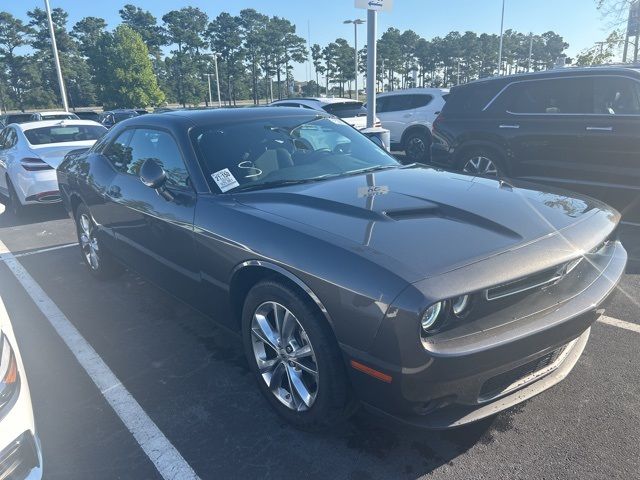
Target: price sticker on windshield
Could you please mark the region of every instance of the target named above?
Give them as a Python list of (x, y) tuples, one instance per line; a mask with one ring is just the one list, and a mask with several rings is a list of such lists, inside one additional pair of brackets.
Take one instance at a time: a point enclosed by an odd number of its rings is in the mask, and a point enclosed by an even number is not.
[(224, 169), (216, 172), (211, 175), (212, 178), (219, 188), (223, 193), (228, 191), (239, 186), (238, 182), (228, 168)]

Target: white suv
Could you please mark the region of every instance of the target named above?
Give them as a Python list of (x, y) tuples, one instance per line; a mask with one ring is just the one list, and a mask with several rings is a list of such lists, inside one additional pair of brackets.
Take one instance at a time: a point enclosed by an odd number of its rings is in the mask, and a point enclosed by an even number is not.
[(382, 93), (377, 96), (377, 114), (382, 123), (382, 127), (390, 131), (390, 138), (393, 150), (403, 150), (409, 162), (427, 162), (429, 158), (432, 124), (444, 106), (449, 90), (434, 88), (413, 88)]
[[(323, 111), (336, 116), (355, 128), (361, 130), (366, 128), (366, 120), (367, 112), (362, 102), (346, 98), (313, 97), (311, 98), (292, 98), (275, 101), (270, 104), (270, 106), (304, 108)], [(380, 127), (380, 120), (376, 118), (374, 126)]]

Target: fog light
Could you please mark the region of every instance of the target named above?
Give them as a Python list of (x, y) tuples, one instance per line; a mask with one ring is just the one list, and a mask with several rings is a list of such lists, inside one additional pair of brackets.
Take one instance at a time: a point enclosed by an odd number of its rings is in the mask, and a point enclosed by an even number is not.
[(432, 305), (427, 309), (423, 315), (421, 320), (421, 324), (422, 328), (425, 333), (429, 331), (434, 325), (437, 321), (442, 310), (442, 301)]
[(453, 313), (457, 316), (461, 316), (466, 310), (470, 303), (470, 295), (464, 295), (456, 298), (452, 301), (452, 309)]

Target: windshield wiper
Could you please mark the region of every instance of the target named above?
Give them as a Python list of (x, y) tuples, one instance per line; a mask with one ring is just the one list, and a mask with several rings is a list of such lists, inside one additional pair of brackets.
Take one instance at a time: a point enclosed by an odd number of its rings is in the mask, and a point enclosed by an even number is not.
[(358, 169), (350, 171), (348, 171), (341, 175), (352, 175), (356, 174), (367, 173), (383, 170), (399, 168), (401, 167), (397, 165), (378, 165), (376, 166), (370, 167), (363, 169)]
[(336, 175), (332, 174), (322, 175), (322, 176), (305, 179), (289, 180), (281, 180), (242, 185), (234, 189), (233, 188), (233, 192), (239, 192), (264, 189), (273, 188), (284, 186), (297, 185), (319, 181)]

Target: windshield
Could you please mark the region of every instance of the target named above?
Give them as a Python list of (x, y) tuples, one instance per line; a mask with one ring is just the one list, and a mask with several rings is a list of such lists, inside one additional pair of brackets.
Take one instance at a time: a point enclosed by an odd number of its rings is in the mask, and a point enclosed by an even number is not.
[(347, 102), (343, 103), (334, 103), (326, 105), (323, 108), (325, 111), (340, 118), (348, 118), (362, 116), (366, 116), (367, 112), (366, 107), (360, 102)]
[(45, 114), (41, 114), (41, 120), (54, 120), (61, 119), (61, 120), (65, 119), (69, 120), (72, 119), (76, 119), (80, 118), (78, 117), (74, 114), (51, 114), (49, 115)]
[(400, 167), (399, 163), (386, 152), (356, 130), (337, 119), (311, 116), (296, 116), (292, 117), (278, 117), (247, 122), (196, 128), (191, 133), (195, 148), (213, 184), (221, 191), (268, 188), (274, 186), (321, 180), (372, 169)]
[(76, 142), (81, 141), (97, 140), (107, 131), (104, 127), (97, 125), (60, 125), (58, 126), (44, 127), (32, 129), (24, 131), (24, 134), (31, 145), (40, 145), (54, 143)]

